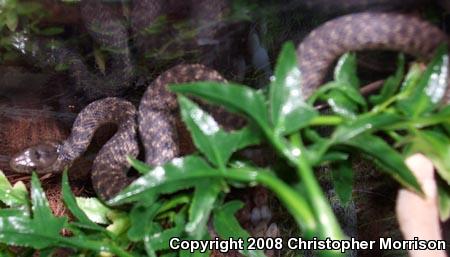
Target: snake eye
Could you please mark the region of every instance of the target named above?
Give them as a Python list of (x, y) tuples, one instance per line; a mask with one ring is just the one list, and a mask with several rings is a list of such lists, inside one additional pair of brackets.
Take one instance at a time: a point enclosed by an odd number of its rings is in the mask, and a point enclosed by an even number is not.
[(51, 165), (56, 159), (57, 155), (56, 150), (55, 148), (51, 146), (46, 144), (42, 144), (30, 149), (30, 158), (32, 162), (36, 165), (36, 168), (45, 168)]

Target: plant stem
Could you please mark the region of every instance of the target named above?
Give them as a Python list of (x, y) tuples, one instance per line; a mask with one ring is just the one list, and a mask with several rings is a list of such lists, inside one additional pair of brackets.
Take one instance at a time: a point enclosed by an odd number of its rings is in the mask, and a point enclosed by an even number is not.
[(335, 125), (339, 125), (345, 120), (341, 117), (336, 115), (322, 115), (314, 118), (313, 118), (310, 124), (312, 126)]
[(297, 167), (297, 171), (301, 176), (303, 180), (305, 185), (308, 198), (316, 217), (319, 221), (321, 233), (321, 236), (324, 238), (329, 237), (336, 240), (341, 240), (345, 239), (345, 235), (344, 235), (334, 214), (328, 202), (315, 177), (311, 168), (304, 157), (304, 155), (300, 155), (298, 159)]
[(237, 168), (235, 169), (230, 169), (224, 174), (226, 178), (246, 182), (257, 182), (267, 187), (278, 196), (296, 220), (300, 227), (302, 227), (305, 234), (308, 238), (312, 238), (312, 237), (317, 229), (317, 225), (313, 213), (310, 208), (309, 205), (303, 197), (285, 183), (270, 173), (265, 171), (255, 171), (254, 169), (246, 168)]

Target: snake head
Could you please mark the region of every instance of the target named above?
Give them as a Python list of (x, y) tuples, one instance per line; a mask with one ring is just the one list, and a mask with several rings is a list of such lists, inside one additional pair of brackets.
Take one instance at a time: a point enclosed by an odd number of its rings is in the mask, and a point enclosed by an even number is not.
[(52, 166), (57, 161), (58, 155), (58, 149), (60, 144), (56, 142), (49, 142), (51, 141), (43, 143), (29, 147), (13, 156), (10, 162), (10, 166), (15, 172), (22, 173), (30, 173), (34, 171), (38, 173), (45, 173), (53, 171)]

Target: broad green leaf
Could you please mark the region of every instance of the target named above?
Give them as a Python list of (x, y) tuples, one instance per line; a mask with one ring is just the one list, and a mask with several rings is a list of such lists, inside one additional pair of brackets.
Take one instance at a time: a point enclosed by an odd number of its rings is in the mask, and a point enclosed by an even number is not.
[[(158, 212), (161, 213), (162, 213), (174, 208), (178, 208), (178, 206), (183, 205), (189, 204), (191, 201), (191, 195), (189, 194), (182, 194), (171, 197), (170, 199), (165, 200)], [(149, 205), (148, 201), (144, 203), (148, 206)], [(149, 203), (152, 204), (154, 203)]]
[(246, 256), (263, 257), (266, 255), (261, 251), (255, 251), (247, 250), (248, 245), (246, 242), (248, 237), (250, 236), (248, 232), (241, 227), (235, 216), (236, 212), (243, 207), (243, 203), (239, 201), (231, 201), (218, 208), (214, 212), (213, 221), (214, 227), (219, 236), (223, 239), (234, 238), (235, 240), (242, 239), (244, 242), (244, 249), (241, 253)]
[[(162, 166), (156, 167), (134, 181), (117, 195), (112, 199), (107, 202), (110, 204), (117, 204), (125, 200), (129, 201), (132, 197), (155, 189), (155, 188), (163, 190), (167, 187), (174, 186), (170, 184), (174, 182), (176, 186), (185, 186), (184, 189), (194, 186), (201, 179), (221, 176), (219, 172), (211, 167), (207, 162), (200, 158), (195, 156), (188, 156), (183, 158), (176, 158)], [(139, 163), (139, 161), (132, 161), (132, 165)]]
[(260, 126), (265, 131), (269, 131), (269, 124), (266, 104), (265, 102), (265, 98), (261, 91), (254, 90), (245, 86), (234, 84), (225, 84), (217, 82), (194, 82), (196, 83), (191, 83), (175, 85), (170, 87), (171, 91), (184, 94), (191, 94), (205, 99), (214, 103), (222, 105), (231, 111), (238, 111), (245, 114)]
[(63, 173), (62, 182), (62, 194), (63, 200), (65, 204), (72, 214), (77, 220), (76, 225), (85, 228), (102, 231), (104, 230), (103, 228), (93, 222), (83, 211), (78, 205), (76, 200), (70, 188), (70, 186), (68, 180), (67, 171), (66, 169)]
[(110, 222), (107, 217), (107, 213), (112, 210), (110, 209), (101, 202), (101, 201), (96, 198), (92, 197), (76, 197), (76, 203), (82, 211), (91, 222), (93, 222), (101, 224), (109, 224), (112, 222)]
[(441, 45), (436, 52), (435, 56), (415, 86), (407, 91), (408, 95), (407, 98), (398, 101), (397, 106), (403, 113), (412, 117), (418, 117), (436, 108), (443, 97), (446, 90), (448, 78), (448, 57), (446, 45)]
[(366, 134), (362, 134), (356, 137), (355, 137), (350, 140), (343, 142), (343, 144), (350, 146), (365, 153), (376, 160), (386, 169), (382, 171), (386, 172), (401, 184), (404, 186), (417, 192), (421, 192), (420, 187), (415, 177), (408, 168), (405, 164), (403, 157), (392, 148), (383, 140), (378, 137), (372, 135)]
[(135, 204), (129, 214), (131, 226), (127, 233), (128, 237), (131, 241), (139, 241), (144, 239), (149, 234), (159, 233), (161, 229), (157, 229), (157, 228), (153, 222), (154, 217), (156, 216), (162, 204), (158, 202), (149, 206), (142, 204)]
[(284, 44), (278, 59), (273, 81), (271, 82), (269, 94), (270, 98), (270, 113), (275, 132), (279, 134), (288, 134), (301, 128), (307, 125), (309, 121), (318, 115), (317, 111), (305, 102), (305, 98), (302, 92), (301, 83), (301, 74), (297, 63), (295, 49), (293, 43), (289, 41), (289, 43)]
[(17, 182), (13, 187), (11, 185), (6, 177), (2, 171), (0, 171), (0, 201), (9, 206), (15, 208), (19, 207), (24, 209), (25, 211), (28, 210), (29, 203), (28, 198), (28, 194), (27, 190), (25, 186), (21, 181)]
[(421, 152), (427, 156), (432, 161), (438, 172), (441, 177), (450, 185), (450, 138), (438, 132), (427, 130), (422, 131), (417, 131), (415, 138), (412, 140), (413, 144), (413, 148)]
[(186, 227), (186, 232), (192, 237), (197, 240), (202, 237), (204, 232), (207, 228), (207, 223), (209, 219), (210, 214), (221, 190), (223, 181), (217, 180), (207, 179), (209, 180), (204, 180), (196, 186), (192, 202), (190, 206), (189, 213), (189, 221)]
[(353, 172), (351, 164), (348, 160), (346, 161), (341, 161), (336, 163), (332, 165), (332, 180), (336, 193), (343, 205), (347, 205), (352, 198), (353, 180)]
[(221, 168), (225, 167), (231, 155), (238, 150), (249, 145), (256, 144), (260, 141), (258, 133), (252, 133), (248, 126), (238, 131), (229, 132), (225, 132), (212, 117), (201, 109), (193, 102), (186, 97), (180, 96), (178, 100), (180, 104), (182, 118), (186, 124), (188, 129), (191, 133), (195, 145), (214, 165)]
[(332, 90), (323, 95), (321, 98), (326, 100), (327, 104), (330, 106), (334, 113), (338, 114), (344, 117), (353, 118), (355, 117), (358, 110), (358, 107), (356, 103), (349, 97), (343, 92), (339, 89), (332, 89)]
[(334, 80), (332, 86), (328, 86), (329, 92), (320, 95), (321, 99), (325, 100), (334, 112), (345, 117), (352, 118), (355, 116), (358, 110), (358, 104), (366, 108), (366, 103), (359, 91), (359, 80), (356, 75), (356, 55), (353, 53), (346, 53), (339, 59), (334, 71)]
[(352, 53), (346, 53), (340, 57), (334, 70), (334, 79), (335, 81), (343, 83), (345, 86), (349, 86), (354, 88), (355, 89), (359, 89), (359, 80), (357, 76), (357, 69), (356, 54)]
[(377, 95), (373, 95), (369, 97), (371, 103), (375, 105), (379, 104), (387, 100), (395, 94), (399, 88), (403, 79), (405, 70), (404, 65), (405, 67), (405, 58), (403, 54), (399, 54), (397, 62), (397, 68), (395, 74), (387, 78), (384, 82), (379, 94)]
[(24, 216), (6, 216), (0, 217), (0, 242), (14, 245), (32, 247), (36, 249), (42, 249), (57, 244), (61, 237), (60, 232), (66, 222), (67, 218), (57, 218), (53, 216), (44, 192), (41, 187), (38, 179), (35, 173), (33, 173), (31, 181), (31, 198), (33, 214), (32, 218)]

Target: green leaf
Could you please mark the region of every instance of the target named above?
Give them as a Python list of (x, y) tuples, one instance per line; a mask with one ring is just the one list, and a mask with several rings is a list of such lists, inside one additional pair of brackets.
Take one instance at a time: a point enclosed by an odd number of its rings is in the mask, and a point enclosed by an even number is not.
[(421, 152), (427, 156), (433, 163), (436, 168), (439, 175), (450, 185), (450, 139), (446, 136), (438, 132), (429, 130), (422, 131), (417, 131), (416, 136), (412, 140), (413, 144), (413, 148)]
[(218, 208), (214, 212), (213, 221), (214, 227), (219, 236), (223, 239), (233, 238), (234, 240), (243, 239), (244, 245), (245, 250), (239, 252), (246, 256), (265, 257), (264, 253), (261, 251), (257, 251), (247, 250), (247, 238), (250, 236), (248, 232), (241, 227), (235, 216), (236, 212), (243, 207), (243, 203), (239, 201), (231, 201)]
[(268, 118), (267, 110), (265, 102), (265, 98), (261, 91), (257, 91), (242, 85), (232, 84), (225, 84), (217, 82), (196, 82), (192, 83), (182, 84), (171, 86), (170, 88), (173, 92), (185, 94), (191, 94), (205, 99), (214, 103), (222, 105), (230, 111), (238, 111), (248, 116), (265, 131), (269, 131), (270, 129)]
[(305, 98), (299, 85), (301, 78), (301, 74), (297, 63), (295, 49), (293, 43), (289, 42), (284, 45), (278, 58), (277, 65), (275, 69), (275, 76), (270, 86), (270, 107), (271, 117), (275, 132), (282, 135), (291, 133), (307, 125), (312, 119), (318, 115), (317, 111), (311, 106), (306, 104)]
[(353, 180), (353, 172), (351, 164), (348, 160), (346, 161), (341, 161), (336, 163), (332, 165), (332, 180), (336, 193), (343, 205), (347, 205), (352, 198)]
[(161, 229), (157, 229), (152, 221), (157, 214), (159, 209), (161, 208), (161, 203), (157, 202), (149, 206), (145, 204), (136, 204), (132, 209), (129, 216), (130, 220), (131, 226), (127, 233), (128, 237), (131, 241), (139, 241), (144, 239), (149, 233), (153, 234), (154, 233), (159, 233)]
[[(146, 193), (171, 189), (176, 190), (185, 189), (192, 187), (198, 183), (200, 179), (215, 177), (220, 176), (219, 172), (211, 167), (207, 162), (200, 158), (195, 156), (188, 156), (183, 158), (176, 158), (162, 166), (156, 167), (134, 181), (117, 195), (112, 199), (107, 202), (110, 204), (118, 204), (127, 201), (132, 201), (137, 196)], [(131, 162), (134, 168), (136, 163), (141, 163), (135, 160)]]
[(407, 91), (409, 93), (407, 98), (398, 101), (397, 106), (402, 112), (411, 117), (417, 117), (429, 112), (436, 108), (443, 97), (446, 90), (448, 78), (448, 61), (447, 46), (444, 44), (437, 49), (435, 56), (428, 66), (418, 82), (415, 86)]
[(65, 204), (72, 214), (78, 221), (76, 225), (84, 228), (96, 230), (100, 231), (104, 231), (103, 227), (99, 226), (93, 222), (88, 217), (78, 205), (69, 185), (67, 173), (67, 170), (64, 170), (62, 180), (62, 194), (63, 200)]
[(105, 228), (113, 234), (117, 236), (122, 234), (129, 229), (130, 225), (130, 220), (127, 213), (123, 211), (116, 210), (112, 210), (107, 213), (108, 218), (112, 223)]
[(332, 142), (340, 142), (351, 141), (351, 139), (356, 137), (363, 133), (368, 132), (379, 130), (386, 126), (391, 125), (397, 122), (404, 120), (404, 118), (398, 115), (389, 113), (378, 113), (376, 114), (368, 113), (358, 116), (357, 118), (337, 127), (332, 136)]
[(438, 183), (439, 206), (439, 210), (440, 216), (441, 221), (444, 222), (448, 220), (450, 216), (450, 187), (446, 184), (442, 183)]
[(355, 117), (358, 110), (358, 107), (356, 103), (349, 97), (347, 95), (341, 88), (333, 88), (333, 89), (321, 96), (319, 97), (322, 99), (326, 100), (327, 104), (330, 106), (334, 113), (338, 114), (344, 117), (353, 118)]
[(357, 69), (356, 54), (352, 53), (346, 53), (340, 57), (335, 68), (334, 73), (334, 79), (336, 82), (340, 82), (347, 86), (349, 86), (355, 89), (359, 89), (359, 80), (357, 76)]
[(108, 222), (107, 213), (112, 210), (110, 209), (101, 202), (101, 201), (96, 198), (92, 197), (77, 197), (76, 199), (76, 203), (89, 220), (96, 223), (105, 224), (110, 224), (110, 220)]
[(185, 221), (183, 216), (180, 212), (175, 219), (175, 226), (171, 228), (163, 230), (163, 231), (145, 235), (144, 242), (146, 250), (156, 251), (169, 249), (169, 245), (168, 242), (173, 238), (178, 237), (182, 234), (185, 227)]
[(186, 227), (186, 231), (189, 235), (195, 239), (199, 240), (203, 236), (204, 232), (207, 228), (207, 224), (211, 211), (212, 210), (220, 192), (221, 192), (223, 181), (219, 180), (213, 180), (209, 179), (201, 181), (196, 187), (192, 201), (189, 211), (189, 221)]
[(238, 131), (228, 133), (224, 131), (212, 117), (201, 109), (193, 102), (187, 98), (180, 95), (178, 100), (180, 105), (182, 118), (191, 134), (195, 145), (208, 159), (211, 162), (217, 167), (224, 168), (230, 157), (234, 152), (246, 146), (256, 144), (260, 141), (258, 133), (252, 133), (248, 126)]
[(27, 190), (25, 186), (21, 181), (17, 182), (13, 187), (11, 185), (6, 177), (2, 171), (0, 171), (0, 201), (9, 206), (10, 207), (16, 208), (18, 207), (24, 209), (24, 211), (28, 210), (29, 203), (28, 198), (28, 194)]
[(42, 249), (56, 244), (61, 238), (60, 233), (67, 219), (65, 218), (57, 218), (53, 216), (48, 204), (45, 194), (41, 187), (38, 179), (35, 173), (33, 173), (31, 181), (31, 198), (33, 214), (33, 218), (25, 216), (18, 216), (14, 215), (10, 216), (4, 216), (0, 217), (0, 242), (14, 245), (30, 247), (37, 249)]
[(364, 98), (362, 96), (359, 91), (359, 80), (356, 75), (357, 71), (356, 66), (356, 55), (353, 53), (346, 53), (339, 59), (334, 71), (334, 80), (335, 86), (328, 88), (331, 90), (327, 93), (320, 96), (320, 98), (325, 100), (335, 113), (339, 114), (345, 117), (353, 118), (358, 110), (358, 104), (364, 107), (367, 105)]
[(403, 79), (405, 70), (404, 68), (405, 64), (405, 58), (403, 54), (399, 54), (397, 61), (397, 68), (395, 74), (387, 78), (384, 82), (380, 92), (378, 95), (373, 95), (369, 97), (371, 103), (375, 105), (379, 104), (387, 100), (395, 94), (399, 88)]
[(403, 157), (399, 154), (392, 148), (383, 140), (378, 137), (372, 135), (366, 134), (362, 134), (356, 137), (355, 137), (350, 140), (343, 142), (343, 144), (350, 146), (365, 153), (376, 160), (387, 170), (383, 170), (391, 176), (401, 184), (409, 189), (413, 190), (417, 192), (422, 192), (418, 183), (415, 177), (411, 172), (407, 166), (405, 165)]
[(18, 23), (18, 18), (17, 13), (11, 11), (7, 13), (6, 14), (6, 25), (11, 32), (13, 32), (17, 29)]

